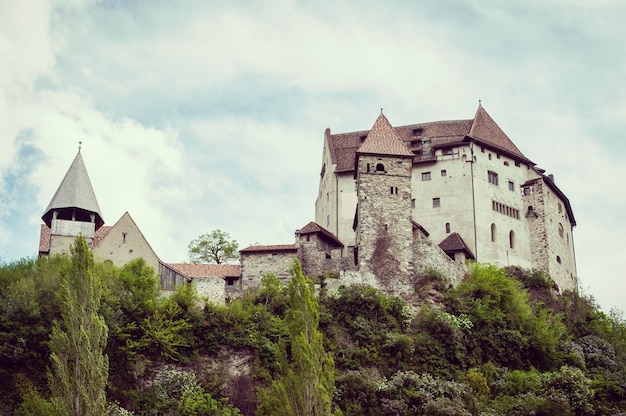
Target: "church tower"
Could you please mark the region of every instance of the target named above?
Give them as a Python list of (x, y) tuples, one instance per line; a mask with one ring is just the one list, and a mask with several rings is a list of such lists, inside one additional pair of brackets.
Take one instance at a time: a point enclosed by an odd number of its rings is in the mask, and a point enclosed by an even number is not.
[(358, 201), (355, 225), (356, 235), (356, 250), (355, 257), (360, 271), (366, 276), (373, 277), (384, 287), (391, 288), (396, 279), (412, 274), (412, 261), (413, 226), (411, 212), (411, 181), (413, 154), (401, 140), (382, 112), (356, 152), (355, 163), (355, 175)]
[(79, 150), (70, 167), (45, 211), (42, 218), (49, 231), (48, 255), (68, 252), (70, 246), (78, 235), (84, 236), (91, 247), (95, 233), (104, 223), (97, 200), (79, 149)]

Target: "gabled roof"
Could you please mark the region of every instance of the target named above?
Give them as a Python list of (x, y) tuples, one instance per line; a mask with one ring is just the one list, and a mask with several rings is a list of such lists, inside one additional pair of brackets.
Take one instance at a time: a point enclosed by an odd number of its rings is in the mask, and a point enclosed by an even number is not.
[(244, 249), (240, 250), (240, 253), (254, 253), (277, 252), (295, 252), (299, 249), (293, 244), (288, 245), (268, 245), (250, 246)]
[(479, 105), (469, 132), (467, 136), (477, 141), (504, 151), (523, 160), (530, 162), (501, 129), (485, 110), (481, 105)]
[(467, 258), (475, 259), (475, 257), (471, 251), (467, 246), (461, 236), (457, 233), (453, 232), (440, 243), (439, 246), (442, 250), (448, 254), (461, 251), (465, 253)]
[(299, 235), (314, 234), (321, 234), (328, 240), (335, 245), (339, 247), (345, 246), (329, 231), (324, 228), (318, 224), (314, 222), (310, 222), (302, 228), (297, 231)]
[(414, 155), (401, 140), (396, 132), (384, 114), (381, 112), (365, 139), (357, 151), (357, 154), (365, 154), (388, 155), (397, 156), (414, 157)]
[(79, 209), (95, 215), (95, 219), (96, 229), (100, 228), (104, 223), (96, 197), (80, 152), (79, 151), (54, 195), (45, 212), (42, 218), (50, 228), (54, 210), (73, 208)]
[[(453, 147), (466, 144), (469, 138), (526, 163), (532, 164), (502, 131), (480, 105), (473, 119), (428, 122), (396, 127), (392, 127), (397, 136), (407, 149), (417, 155), (414, 159), (414, 163), (421, 161), (422, 139), (429, 138), (432, 149)], [(330, 129), (326, 129), (325, 135), (329, 148), (332, 163), (336, 165), (335, 173), (346, 173), (354, 171), (354, 163), (356, 154), (371, 132), (367, 130), (335, 134), (331, 134)]]
[(240, 277), (241, 274), (239, 265), (227, 264), (200, 264), (178, 263), (166, 263), (166, 266), (183, 275), (189, 278), (214, 277), (224, 278), (229, 277)]

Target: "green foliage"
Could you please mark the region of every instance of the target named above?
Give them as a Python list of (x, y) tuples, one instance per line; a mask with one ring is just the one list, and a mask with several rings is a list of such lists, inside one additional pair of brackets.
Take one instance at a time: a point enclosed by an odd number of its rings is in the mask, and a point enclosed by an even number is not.
[(355, 369), (369, 365), (387, 365), (396, 368), (400, 361), (407, 359), (413, 353), (413, 341), (403, 334), (408, 328), (411, 316), (410, 311), (405, 303), (401, 298), (387, 296), (368, 286), (342, 286), (336, 295), (323, 298), (320, 327), (324, 330), (326, 336), (335, 341), (328, 347), (334, 354), (338, 368)]
[(219, 264), (233, 260), (238, 259), (238, 244), (236, 240), (232, 239), (229, 234), (218, 229), (203, 234), (189, 243), (188, 248), (188, 252), (189, 258), (192, 263), (214, 263)]
[(237, 416), (241, 415), (238, 409), (229, 404), (226, 400), (217, 400), (199, 384), (194, 373), (180, 370), (168, 366), (162, 369), (156, 374), (155, 381), (149, 394), (145, 397), (138, 410), (144, 415), (159, 415), (168, 414), (186, 416)]
[(510, 266), (505, 269), (508, 276), (517, 280), (522, 283), (523, 287), (529, 289), (551, 289), (556, 287), (556, 285), (552, 278), (543, 271), (539, 270), (533, 270), (529, 271), (517, 266)]
[(562, 340), (565, 329), (556, 316), (540, 304), (533, 306), (527, 292), (519, 287), (519, 283), (509, 278), (504, 270), (491, 265), (472, 264), (469, 277), (456, 288), (446, 293), (445, 302), (454, 315), (466, 315), (473, 323), (471, 335), (466, 344), (471, 365), (493, 361), (501, 365), (513, 368), (522, 368), (533, 364), (544, 369), (556, 368), (561, 362), (561, 355), (558, 350)]
[(139, 325), (139, 329), (142, 335), (132, 346), (144, 355), (154, 356), (158, 355), (175, 361), (186, 360), (185, 356), (181, 354), (181, 348), (189, 346), (187, 332), (191, 329), (191, 325), (184, 316), (182, 308), (175, 302), (171, 301), (167, 301), (150, 316), (143, 320)]
[(288, 285), (289, 307), (285, 315), (289, 329), (290, 349), (288, 357), (283, 351), (281, 359), (282, 366), (280, 379), (273, 381), (270, 389), (260, 394), (260, 405), (256, 413), (261, 416), (272, 415), (280, 416), (287, 415), (301, 416), (312, 415), (330, 415), (334, 386), (334, 363), (332, 358), (324, 349), (322, 333), (318, 330), (319, 320), (319, 309), (312, 282), (304, 277), (298, 260), (294, 260), (294, 264), (291, 271), (292, 278)]
[(71, 268), (63, 273), (58, 293), (61, 307), (61, 321), (54, 322), (50, 339), (50, 358), (52, 365), (49, 375), (49, 385), (54, 398), (54, 402), (60, 414), (85, 415), (101, 415), (104, 411), (106, 400), (105, 391), (108, 375), (108, 358), (104, 353), (107, 340), (108, 327), (99, 312), (101, 289), (98, 279), (93, 272), (93, 257), (83, 236), (78, 236), (71, 247)]
[[(349, 287), (315, 298), (310, 282), (299, 275), (292, 289), (272, 275), (263, 278), (260, 289), (226, 305), (201, 305), (191, 285), (183, 285), (166, 298), (162, 297), (154, 270), (139, 259), (119, 268), (107, 263), (94, 263), (90, 270), (102, 283), (102, 300), (98, 309), (109, 329), (106, 353), (110, 359), (107, 395), (111, 401), (102, 414), (112, 415), (222, 415), (255, 414), (293, 414), (292, 402), (306, 403), (304, 391), (321, 392), (323, 407), (331, 412), (357, 416), (392, 415), (605, 415), (626, 413), (626, 392), (622, 386), (626, 376), (626, 325), (620, 312), (603, 313), (592, 298), (571, 292), (553, 298), (549, 277), (537, 272), (483, 265), (472, 266), (470, 276), (456, 288), (446, 291), (439, 305), (425, 306), (412, 313), (403, 300), (364, 286)], [(29, 415), (52, 414), (56, 411), (43, 369), (49, 365), (53, 321), (62, 323), (62, 299), (55, 294), (68, 288), (58, 284), (75, 270), (70, 256), (56, 256), (44, 259), (25, 260), (0, 267), (0, 380), (4, 393), (0, 399), (5, 414)], [(234, 364), (244, 372), (233, 377), (230, 367), (242, 357), (247, 364)], [(438, 275), (432, 274), (430, 285), (440, 282)]]

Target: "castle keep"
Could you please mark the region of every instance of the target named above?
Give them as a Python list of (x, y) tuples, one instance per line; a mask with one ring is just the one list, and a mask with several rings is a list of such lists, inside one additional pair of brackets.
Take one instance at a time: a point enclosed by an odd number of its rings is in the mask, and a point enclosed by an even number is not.
[(318, 194), (315, 204), (315, 220), (297, 230), (293, 244), (246, 247), (240, 251), (240, 265), (201, 265), (166, 263), (158, 258), (129, 214), (125, 213), (113, 227), (106, 227), (79, 151), (42, 218), (39, 254), (44, 255), (66, 252), (74, 237), (80, 234), (86, 237), (95, 255), (121, 265), (137, 257), (143, 257), (159, 274), (163, 289), (170, 290), (177, 284), (194, 281), (201, 295), (217, 302), (240, 295), (246, 288), (257, 286), (264, 274), (273, 273), (282, 279), (288, 279), (290, 266), (294, 258), (299, 258), (305, 275), (314, 276), (336, 273), (339, 279), (329, 279), (329, 286), (358, 283), (369, 284), (386, 292), (410, 298), (414, 293), (416, 280), (428, 269), (437, 270), (456, 284), (464, 277), (466, 259), (506, 266), (513, 265), (545, 271), (553, 278), (560, 290), (577, 289), (577, 279), (572, 230), (576, 224), (569, 200), (555, 183), (553, 176), (547, 175), (520, 151), (480, 104), (473, 119), (432, 122), (394, 127), (381, 112), (370, 130), (336, 134), (325, 129)]
[[(372, 235), (379, 247), (381, 236), (403, 233), (402, 240), (407, 239), (407, 217), (452, 258), (472, 258), (477, 261), (543, 270), (550, 274), (561, 290), (577, 288), (577, 281), (572, 230), (576, 223), (568, 199), (555, 183), (554, 178), (527, 158), (497, 125), (480, 104), (473, 119), (423, 123), (393, 128), (382, 113), (370, 131), (332, 134), (328, 128), (325, 133), (319, 189), (316, 205), (316, 222), (322, 225), (340, 241), (369, 269), (372, 256)], [(405, 249), (395, 243), (395, 248), (390, 251), (400, 262), (406, 255)]]

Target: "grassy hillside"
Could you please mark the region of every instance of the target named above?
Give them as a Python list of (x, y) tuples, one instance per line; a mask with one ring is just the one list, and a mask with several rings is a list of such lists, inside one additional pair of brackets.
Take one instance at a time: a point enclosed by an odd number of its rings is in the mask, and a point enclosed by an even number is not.
[[(225, 306), (206, 305), (194, 295), (192, 285), (179, 288), (171, 297), (161, 297), (155, 273), (139, 259), (121, 268), (97, 263), (92, 268), (100, 283), (100, 313), (109, 328), (105, 352), (109, 358), (107, 397), (110, 415), (288, 415), (302, 402), (318, 409), (310, 414), (374, 415), (607, 415), (626, 413), (626, 323), (620, 313), (604, 314), (590, 297), (568, 292), (556, 297), (551, 279), (543, 273), (475, 264), (466, 280), (450, 290), (445, 277), (430, 270), (417, 285), (425, 301), (419, 310), (411, 310), (402, 299), (385, 295), (370, 287), (344, 287), (336, 294), (325, 293), (324, 284), (316, 298), (303, 277), (284, 287), (274, 276), (265, 277), (261, 289)], [(33, 415), (54, 414), (54, 400), (49, 390), (50, 336), (54, 322), (60, 320), (59, 281), (71, 266), (71, 258), (59, 256), (44, 260), (25, 260), (0, 267), (0, 382), (3, 387), (0, 414)], [(295, 264), (293, 274), (298, 277), (299, 269)]]

